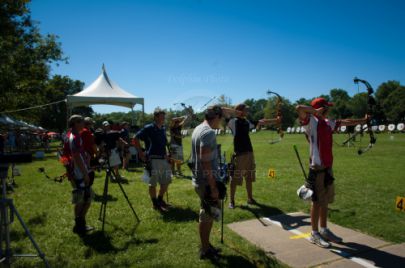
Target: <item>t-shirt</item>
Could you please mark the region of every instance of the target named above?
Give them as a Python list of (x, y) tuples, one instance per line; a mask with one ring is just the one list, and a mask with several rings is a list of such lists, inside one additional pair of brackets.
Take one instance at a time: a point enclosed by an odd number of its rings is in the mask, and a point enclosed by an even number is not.
[(182, 126), (177, 126), (179, 127), (174, 127), (170, 128), (170, 137), (171, 135), (170, 143), (174, 145), (178, 145), (181, 146), (182, 144), (182, 136), (181, 134)]
[(234, 148), (234, 152), (237, 153), (253, 152), (251, 141), (249, 136), (249, 132), (254, 126), (251, 122), (244, 118), (238, 118), (240, 117), (236, 118), (232, 118), (228, 123), (228, 126), (231, 130), (234, 137), (234, 142), (233, 140)]
[(214, 177), (216, 180), (218, 177), (218, 171), (219, 167), (218, 162), (218, 157), (216, 137), (214, 130), (205, 122), (197, 126), (194, 130), (192, 134), (191, 154), (191, 158), (195, 164), (195, 171), (192, 179), (193, 185), (198, 186), (204, 186), (208, 184), (207, 176), (203, 173), (202, 163), (200, 155), (202, 147), (207, 147), (211, 150), (211, 154), (209, 157)]
[[(73, 154), (78, 153), (80, 157), (87, 172), (91, 169), (88, 165), (88, 157), (85, 151), (83, 146), (83, 142), (80, 134), (72, 132), (70, 132), (68, 137), (69, 141), (70, 152), (71, 152), (73, 158)], [(72, 158), (74, 169), (74, 176), (76, 180), (84, 179), (84, 175), (73, 159)], [(83, 181), (83, 185), (79, 185), (84, 187), (84, 182)]]
[(333, 139), (332, 133), (340, 126), (340, 120), (321, 119), (313, 115), (308, 115), (308, 117), (300, 123), (303, 125), (310, 144), (310, 167), (318, 167), (331, 168), (333, 164), (333, 155), (332, 151)]
[(167, 145), (166, 131), (164, 125), (160, 128), (154, 123), (152, 123), (147, 125), (136, 133), (135, 138), (139, 139), (145, 142), (147, 156), (164, 157), (166, 154), (166, 143)]

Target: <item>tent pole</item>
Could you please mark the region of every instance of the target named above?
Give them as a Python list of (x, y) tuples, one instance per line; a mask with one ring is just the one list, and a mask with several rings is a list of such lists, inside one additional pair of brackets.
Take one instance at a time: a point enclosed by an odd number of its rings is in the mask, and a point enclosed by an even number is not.
[(144, 114), (144, 104), (142, 104), (142, 117), (141, 121), (142, 127), (145, 123), (144, 122), (145, 119)]
[(132, 114), (131, 119), (131, 126), (135, 125), (134, 124), (134, 120), (135, 114), (133, 107), (131, 109)]
[(67, 130), (69, 127), (69, 121), (68, 123), (69, 119), (69, 118), (71, 115), (71, 110), (70, 106), (66, 100), (66, 117), (67, 115), (66, 120), (66, 126)]

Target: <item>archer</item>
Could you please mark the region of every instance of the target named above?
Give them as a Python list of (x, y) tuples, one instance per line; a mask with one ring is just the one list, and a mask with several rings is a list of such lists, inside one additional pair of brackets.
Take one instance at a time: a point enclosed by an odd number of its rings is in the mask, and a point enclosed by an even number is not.
[[(329, 108), (334, 105), (323, 98), (316, 98), (311, 102), (311, 106), (299, 105), (296, 108), (301, 124), (304, 126), (307, 139), (310, 145), (310, 167), (307, 184), (314, 192), (312, 197), (311, 216), (311, 222), (312, 230), (310, 238), (310, 242), (326, 249), (331, 246), (330, 242), (341, 243), (343, 240), (327, 228), (327, 218), (328, 204), (333, 203), (335, 194), (334, 187), (334, 179), (332, 170), (333, 160), (332, 148), (333, 142), (332, 134), (336, 131), (339, 126), (351, 126), (366, 123), (369, 119), (369, 114), (363, 119), (352, 119), (332, 120), (327, 118)], [(320, 221), (320, 231), (317, 230)]]

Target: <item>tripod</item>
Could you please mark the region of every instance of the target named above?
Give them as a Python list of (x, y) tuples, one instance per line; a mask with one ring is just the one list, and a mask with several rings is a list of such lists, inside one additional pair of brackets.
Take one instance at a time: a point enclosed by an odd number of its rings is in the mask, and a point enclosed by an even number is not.
[(135, 226), (136, 227), (140, 224), (140, 220), (127, 195), (120, 181), (118, 180), (116, 175), (113, 169), (111, 168), (109, 160), (109, 154), (107, 154), (106, 161), (106, 173), (104, 187), (102, 201), (99, 214), (99, 220), (102, 221), (102, 232), (104, 232), (105, 220), (106, 216), (106, 212), (108, 200), (108, 186), (110, 179), (114, 181), (118, 184), (120, 189), (124, 196), (129, 206), (132, 211), (137, 222)]
[[(43, 261), (46, 267), (50, 267), (45, 255), (41, 250), (29, 231), (27, 226), (20, 215), (13, 203), (13, 199), (8, 199), (6, 195), (6, 182), (8, 167), (8, 163), (6, 167), (2, 166), (0, 168), (0, 176), (2, 188), (2, 196), (0, 200), (0, 263), (4, 263), (8, 266), (10, 266), (10, 261), (12, 257), (40, 257)], [(30, 240), (37, 252), (37, 255), (31, 254), (13, 254), (10, 245), (10, 225), (14, 220), (14, 215), (17, 217), (26, 234)], [(3, 241), (5, 246), (3, 250), (3, 248)]]

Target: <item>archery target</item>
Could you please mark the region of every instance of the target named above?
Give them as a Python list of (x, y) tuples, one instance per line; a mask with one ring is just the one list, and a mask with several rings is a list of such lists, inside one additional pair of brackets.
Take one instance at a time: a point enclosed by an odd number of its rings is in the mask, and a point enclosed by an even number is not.
[(384, 125), (379, 125), (378, 128), (379, 131), (382, 132), (385, 130), (386, 126)]
[(301, 126), (301, 133), (305, 133), (305, 129), (304, 126)]
[(389, 124), (388, 127), (389, 132), (390, 131), (394, 131), (395, 129), (395, 125), (393, 124)]
[(363, 131), (367, 131), (368, 129), (367, 123), (366, 125), (365, 123), (362, 127)]
[(403, 131), (405, 127), (404, 123), (399, 123), (397, 126), (397, 130), (399, 131)]
[(356, 132), (360, 132), (362, 127), (359, 123), (357, 126), (356, 124), (355, 130)]
[(341, 126), (340, 128), (340, 132), (346, 132), (347, 127), (345, 126)]
[(288, 127), (287, 129), (287, 133), (290, 133), (291, 131), (291, 127)]
[(372, 131), (374, 131), (374, 132), (378, 130), (378, 126), (372, 126)]
[(295, 127), (292, 127), (291, 129), (291, 133), (294, 133), (295, 131)]
[(300, 127), (296, 127), (295, 132), (296, 133), (300, 133)]

